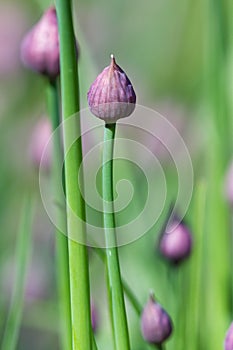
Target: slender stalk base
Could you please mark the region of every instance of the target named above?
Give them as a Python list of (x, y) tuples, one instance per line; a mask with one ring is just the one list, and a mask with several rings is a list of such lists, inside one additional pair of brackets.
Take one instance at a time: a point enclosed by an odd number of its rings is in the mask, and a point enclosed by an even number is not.
[[(68, 242), (67, 236), (57, 228), (56, 231), (56, 261), (57, 279), (60, 315), (60, 329), (61, 345), (63, 350), (67, 350), (72, 349), (72, 337), (70, 301), (70, 292), (69, 269)], [(60, 174), (62, 167), (62, 158), (61, 140), (58, 133), (55, 133), (53, 137), (53, 153), (52, 176), (52, 183), (54, 199), (54, 203), (61, 204), (62, 202), (62, 194), (58, 192), (60, 178)], [(58, 90), (57, 85), (55, 81), (50, 81), (48, 88), (48, 107), (52, 125), (52, 130), (55, 131), (60, 124)], [(64, 222), (62, 222), (62, 227), (65, 227), (65, 213), (61, 213), (58, 206), (57, 211), (57, 217)]]
[[(79, 103), (79, 87), (74, 32), (70, 0), (56, 0), (59, 29), (61, 84), (63, 128), (65, 163), (65, 183), (67, 206), (67, 220), (68, 242), (69, 255), (70, 281), (71, 313), (72, 317), (72, 350), (92, 350), (92, 335), (90, 311), (90, 298), (89, 275), (87, 249), (85, 245), (81, 244), (77, 241), (71, 240), (79, 235), (81, 242), (85, 242), (85, 204), (78, 185), (78, 173), (82, 159), (82, 148), (80, 136), (81, 132), (80, 120), (78, 114), (76, 119), (71, 117), (78, 113), (80, 108)], [(76, 136), (76, 141), (69, 148), (72, 136)], [(76, 217), (81, 218), (79, 222)]]
[(112, 314), (112, 320), (114, 336), (115, 350), (130, 350), (128, 330), (125, 307), (122, 283), (120, 269), (116, 237), (114, 229), (115, 225), (113, 198), (113, 150), (114, 148), (115, 124), (110, 125), (106, 124), (104, 134), (104, 145), (103, 158), (102, 179), (103, 183), (102, 192), (104, 203), (104, 222), (106, 246), (106, 256), (107, 270), (109, 289), (110, 307)]

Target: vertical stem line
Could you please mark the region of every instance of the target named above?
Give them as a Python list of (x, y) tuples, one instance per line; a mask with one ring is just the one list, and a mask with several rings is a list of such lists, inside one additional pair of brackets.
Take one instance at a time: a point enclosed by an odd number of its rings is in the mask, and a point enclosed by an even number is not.
[(23, 310), (24, 294), (26, 279), (27, 272), (31, 250), (32, 240), (32, 226), (34, 206), (30, 197), (26, 198), (23, 206), (20, 226), (18, 235), (17, 236), (16, 251), (15, 270), (16, 268), (14, 285), (12, 295), (10, 308), (3, 337), (1, 349), (8, 350), (15, 350), (17, 347), (17, 343), (20, 330), (22, 314)]
[(113, 162), (114, 140), (116, 124), (106, 124), (104, 132), (104, 143), (103, 158), (102, 179), (103, 183), (102, 192), (104, 204), (104, 216), (103, 218), (104, 222), (106, 246), (106, 259), (108, 279), (110, 306), (112, 313), (112, 319), (114, 336), (115, 350), (130, 350), (129, 339), (127, 322), (122, 284), (121, 277), (120, 268), (115, 230), (115, 223), (113, 199), (114, 199), (113, 190)]
[(205, 332), (205, 326), (202, 315), (203, 311), (203, 300), (202, 295), (203, 281), (205, 277), (204, 243), (205, 239), (205, 223), (206, 219), (205, 215), (206, 211), (206, 184), (203, 182), (198, 182), (196, 188), (196, 193), (194, 198), (193, 217), (192, 222), (193, 232), (195, 233), (194, 240), (194, 248), (192, 254), (190, 263), (189, 276), (188, 275), (189, 281), (188, 298), (186, 316), (187, 317), (186, 348), (189, 347), (190, 350), (195, 350), (204, 347), (203, 340), (203, 336)]
[[(75, 41), (71, 9), (71, 1), (67, 0), (57, 0), (56, 4), (58, 17), (59, 31), (60, 55), (61, 83), (62, 107), (64, 146), (64, 151), (66, 155), (65, 162), (65, 181), (67, 204), (67, 220), (68, 240), (69, 256), (70, 278), (71, 310), (72, 320), (72, 338), (73, 350), (90, 350), (92, 347), (92, 335), (90, 315), (90, 297), (89, 276), (87, 252), (86, 246), (74, 240), (78, 233), (81, 242), (85, 242), (85, 204), (78, 185), (78, 173), (82, 159), (82, 149), (80, 135), (81, 126), (79, 118), (69, 118), (79, 111), (79, 90), (76, 58)], [(76, 140), (69, 150), (69, 144), (70, 140), (75, 134)], [(80, 219), (76, 221), (76, 216)]]
[[(206, 333), (205, 342), (205, 348), (221, 348), (222, 344), (229, 321), (229, 313), (230, 305), (229, 300), (231, 264), (230, 255), (230, 214), (225, 200), (222, 194), (222, 186), (227, 164), (228, 164), (231, 152), (232, 141), (231, 134), (231, 121), (229, 117), (226, 95), (226, 63), (227, 43), (225, 39), (225, 25), (224, 2), (213, 0), (206, 0), (206, 31), (205, 84), (208, 110), (208, 114), (211, 116), (210, 123), (211, 137), (209, 141), (209, 147), (207, 156), (208, 172), (208, 184), (206, 214), (207, 219), (206, 224), (206, 257), (207, 277), (205, 281), (205, 312), (203, 313), (205, 320)], [(218, 326), (214, 320), (212, 314), (213, 307), (218, 317)], [(208, 334), (212, 335), (210, 338)]]
[[(70, 298), (69, 264), (68, 247), (68, 240), (66, 235), (57, 228), (55, 229), (56, 239), (56, 267), (58, 290), (59, 303), (60, 315), (59, 314), (60, 327), (61, 345), (63, 350), (67, 350), (72, 349), (72, 334), (71, 321)], [(54, 202), (56, 206), (56, 216), (60, 223), (59, 227), (62, 228), (66, 226), (65, 219), (66, 221), (65, 213), (58, 210), (62, 204), (63, 193), (59, 193), (60, 184), (59, 182), (61, 178), (60, 174), (62, 170), (62, 158), (61, 140), (59, 132), (55, 132), (53, 135), (53, 153), (52, 176), (52, 182)], [(48, 106), (53, 132), (59, 127), (60, 123), (59, 103), (58, 92), (58, 84), (54, 81), (50, 81), (48, 85)]]

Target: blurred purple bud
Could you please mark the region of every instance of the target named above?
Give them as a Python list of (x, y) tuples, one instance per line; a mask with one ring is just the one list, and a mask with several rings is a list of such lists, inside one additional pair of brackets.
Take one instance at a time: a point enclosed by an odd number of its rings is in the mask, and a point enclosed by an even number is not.
[(92, 299), (91, 302), (91, 323), (93, 331), (94, 332), (96, 332), (98, 327), (98, 313), (96, 307), (96, 306), (93, 301)]
[[(42, 299), (46, 297), (48, 293), (48, 279), (45, 272), (44, 267), (40, 264), (38, 262), (32, 261), (29, 266), (27, 273), (27, 275), (24, 294), (26, 303), (29, 304), (35, 300)], [(13, 260), (8, 260), (4, 266), (3, 271), (3, 277), (2, 275), (4, 290), (5, 294), (7, 298), (11, 296), (13, 288), (14, 288), (15, 278), (16, 266)]]
[(233, 164), (232, 162), (227, 172), (225, 183), (225, 196), (230, 205), (233, 206)]
[(152, 295), (151, 295), (148, 302), (145, 307), (142, 314), (141, 319), (141, 329), (143, 337), (147, 342), (154, 344), (161, 344), (171, 335), (172, 331), (172, 324), (171, 320), (169, 316), (163, 308), (157, 303)]
[(25, 37), (22, 43), (21, 48), (21, 58), (24, 65), (28, 67), (37, 72), (47, 76), (51, 79), (55, 79), (59, 75), (60, 71), (59, 62), (59, 49), (58, 26), (56, 12), (55, 7), (50, 7), (44, 14), (37, 24), (31, 29)]
[(125, 73), (116, 63), (115, 59), (113, 55), (111, 55), (111, 61), (110, 65), (103, 70), (98, 76), (94, 82), (91, 86), (88, 93), (88, 103), (91, 111), (94, 115), (103, 120), (107, 123), (116, 123), (117, 120), (121, 118), (128, 117), (135, 110), (136, 96), (133, 87), (130, 81)]
[(226, 334), (224, 345), (224, 350), (233, 350), (233, 322), (232, 322)]
[[(52, 132), (52, 127), (49, 119), (45, 117), (42, 117), (36, 125), (32, 133), (32, 135), (30, 143), (30, 158), (31, 158), (34, 165), (38, 168), (40, 167), (41, 160), (42, 160), (42, 164), (41, 165), (45, 170), (49, 170), (50, 169), (51, 161), (52, 150), (49, 145), (47, 149), (46, 146), (51, 136)], [(46, 147), (46, 153), (43, 155), (43, 154)], [(43, 156), (43, 160), (42, 157)]]
[(168, 260), (176, 264), (180, 262), (189, 256), (191, 252), (192, 246), (192, 237), (190, 232), (187, 226), (182, 222), (178, 223), (177, 219), (174, 219), (168, 231), (163, 233), (160, 239), (159, 248), (162, 255)]

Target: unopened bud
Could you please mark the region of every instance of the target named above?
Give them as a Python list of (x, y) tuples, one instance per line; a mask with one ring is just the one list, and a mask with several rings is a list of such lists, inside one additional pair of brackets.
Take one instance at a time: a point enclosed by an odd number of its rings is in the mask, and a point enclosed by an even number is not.
[(110, 65), (103, 70), (98, 76), (94, 82), (91, 86), (88, 93), (88, 103), (91, 111), (94, 115), (103, 120), (108, 124), (112, 123), (116, 123), (117, 120), (121, 118), (128, 117), (135, 110), (136, 96), (133, 87), (129, 79), (125, 73), (116, 63), (115, 59), (113, 55), (111, 55), (111, 61)]
[(25, 37), (22, 43), (21, 48), (21, 57), (22, 61), (26, 66), (39, 73), (47, 76), (51, 79), (55, 79), (59, 75), (60, 71), (59, 60), (59, 49), (58, 26), (56, 12), (55, 7), (50, 7), (44, 14), (37, 24), (31, 29)]
[(165, 231), (161, 236), (159, 248), (161, 253), (165, 258), (173, 263), (177, 264), (189, 256), (191, 252), (192, 246), (192, 237), (190, 232), (187, 226), (183, 222), (177, 223), (179, 222), (175, 219), (171, 225), (168, 232)]
[(141, 319), (141, 329), (143, 337), (147, 342), (154, 344), (161, 344), (171, 335), (172, 331), (172, 324), (171, 320), (169, 316), (163, 308), (157, 303), (152, 295), (151, 295), (148, 302), (145, 307), (142, 314)]

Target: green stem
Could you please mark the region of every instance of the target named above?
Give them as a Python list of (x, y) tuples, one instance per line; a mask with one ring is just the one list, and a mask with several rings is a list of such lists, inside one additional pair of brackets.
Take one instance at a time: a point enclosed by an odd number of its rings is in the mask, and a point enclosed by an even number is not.
[(141, 314), (143, 310), (143, 308), (130, 287), (127, 283), (126, 281), (122, 280), (122, 284), (124, 289), (124, 291), (127, 297), (131, 303), (136, 312), (137, 312), (138, 316), (141, 316)]
[[(68, 240), (66, 235), (57, 228), (56, 229), (56, 261), (59, 302), (60, 314), (60, 332), (62, 348), (64, 350), (72, 349), (72, 335), (71, 320), (70, 297), (69, 265), (68, 246)], [(53, 136), (53, 158), (52, 185), (53, 189), (54, 203), (62, 203), (63, 194), (59, 193), (60, 183), (59, 185), (60, 178), (60, 174), (62, 170), (62, 158), (61, 140), (58, 132), (55, 132)], [(54, 131), (59, 127), (60, 123), (58, 88), (55, 81), (50, 81), (48, 88), (48, 105), (53, 131)], [(65, 214), (57, 209), (57, 220), (62, 220), (60, 227), (65, 227)]]
[[(206, 216), (205, 254), (206, 258), (206, 276), (204, 288), (206, 292), (205, 297), (205, 309), (203, 313), (205, 321), (206, 334), (204, 347), (209, 349), (222, 347), (222, 339), (224, 339), (226, 329), (230, 321), (229, 316), (229, 307), (230, 309), (229, 297), (231, 268), (230, 251), (230, 213), (228, 209), (222, 193), (223, 180), (230, 158), (232, 150), (232, 134), (231, 136), (232, 125), (229, 115), (226, 91), (227, 84), (226, 65), (227, 42), (225, 40), (225, 29), (224, 2), (213, 0), (207, 0), (206, 26), (206, 46), (208, 50), (206, 50), (205, 70), (207, 103), (209, 109), (207, 112), (211, 117), (210, 122), (211, 138), (208, 143), (207, 155), (208, 177)], [(212, 309), (213, 305), (218, 318), (218, 323), (217, 325), (212, 316)]]
[[(140, 318), (141, 315), (143, 310), (143, 306), (142, 306), (131, 288), (128, 284), (124, 279), (125, 278), (121, 278), (122, 284), (124, 291), (125, 294), (133, 307), (135, 311)], [(165, 346), (163, 345), (153, 345), (147, 344), (146, 346), (147, 348), (153, 350), (151, 349), (165, 350)], [(101, 259), (103, 261), (105, 261), (105, 256), (102, 250), (103, 249), (98, 248), (94, 250), (98, 255)]]
[(206, 183), (199, 182), (196, 186), (196, 191), (194, 199), (192, 227), (194, 235), (194, 247), (190, 261), (190, 266), (187, 272), (188, 288), (186, 291), (187, 295), (186, 312), (186, 327), (185, 348), (192, 350), (203, 348), (202, 336), (205, 332), (205, 327), (202, 315), (202, 310), (204, 309), (203, 300), (200, 296), (202, 295), (203, 282), (206, 274), (205, 272), (204, 249), (204, 243), (205, 237), (202, 232), (205, 232), (206, 194)]
[[(70, 277), (71, 303), (72, 325), (72, 338), (73, 350), (90, 350), (92, 347), (92, 335), (90, 313), (90, 297), (89, 276), (87, 250), (86, 246), (74, 240), (78, 233), (81, 241), (85, 243), (85, 204), (78, 186), (78, 173), (82, 159), (82, 149), (80, 136), (80, 119), (70, 117), (79, 111), (79, 93), (77, 67), (76, 58), (75, 41), (71, 9), (71, 2), (68, 0), (57, 0), (57, 9), (59, 28), (61, 83), (62, 107), (63, 122), (64, 150), (66, 155), (65, 162), (65, 181), (67, 204), (67, 222), (69, 255)], [(69, 149), (69, 141), (75, 136), (75, 141)]]
[(30, 254), (31, 253), (32, 235), (32, 229), (33, 207), (32, 202), (30, 198), (26, 198), (25, 202), (23, 207), (19, 232), (17, 236), (16, 255), (15, 267), (16, 267), (15, 283), (14, 284), (10, 308), (3, 337), (2, 345), (2, 349), (7, 350), (15, 350), (17, 347), (17, 343), (20, 330), (22, 314), (23, 311), (24, 293), (27, 272)]
[(92, 349), (94, 350), (98, 350), (97, 344), (95, 338), (94, 334), (92, 334)]
[(104, 222), (106, 246), (106, 259), (108, 279), (109, 288), (110, 306), (112, 313), (112, 319), (114, 336), (115, 348), (117, 350), (125, 350), (130, 349), (129, 340), (127, 321), (125, 307), (123, 291), (121, 277), (115, 229), (115, 223), (113, 199), (113, 155), (115, 131), (116, 125), (112, 124), (110, 125), (106, 124), (104, 132), (104, 142), (103, 159), (102, 178), (103, 184), (102, 188), (104, 204), (104, 214), (103, 218)]

